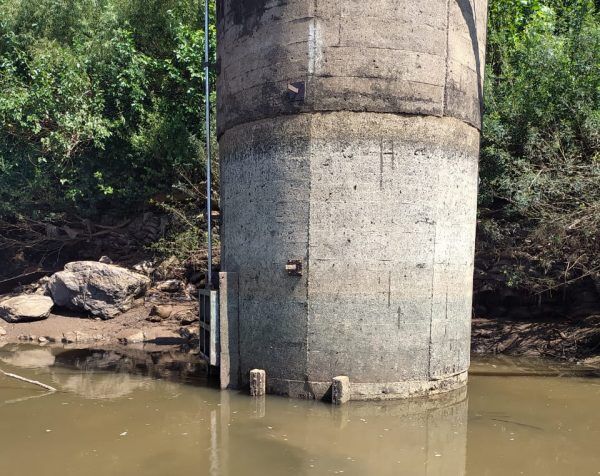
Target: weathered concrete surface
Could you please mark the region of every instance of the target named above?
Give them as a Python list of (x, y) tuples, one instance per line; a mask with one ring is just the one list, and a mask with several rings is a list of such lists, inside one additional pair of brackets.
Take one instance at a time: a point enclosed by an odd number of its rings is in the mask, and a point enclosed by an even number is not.
[[(352, 399), (377, 399), (427, 395), (464, 386), (468, 367), (479, 144), (481, 85), (486, 14), (484, 0), (373, 1), (223, 1), (220, 10), (219, 121), (223, 223), (222, 232), (222, 269), (238, 275), (237, 315), (239, 340), (238, 359), (242, 385), (253, 367), (268, 371), (267, 391), (305, 398), (321, 398), (330, 391), (332, 377), (346, 374), (352, 383)], [(286, 90), (288, 83), (305, 81), (307, 95), (304, 102), (290, 102)], [(289, 276), (284, 267), (290, 259), (303, 262), (303, 276)]]
[(221, 389), (234, 389), (238, 387), (240, 383), (239, 354), (239, 309), (238, 302), (239, 292), (238, 277), (236, 273), (229, 273), (221, 272), (219, 275), (219, 283), (220, 345), (220, 352), (221, 352), (219, 369), (220, 373), (220, 385)]
[(347, 403), (351, 398), (350, 379), (346, 376), (338, 376), (333, 379), (332, 386), (332, 393), (331, 400), (334, 405), (341, 405)]
[[(222, 141), (222, 200), (225, 207), (222, 241), (223, 267), (239, 274), (240, 351), (242, 376), (254, 367), (268, 368), (271, 392), (321, 396), (328, 390), (304, 382), (330, 382), (333, 376), (344, 373), (357, 383), (382, 382), (376, 395), (398, 394), (397, 382), (445, 379), (466, 371), (469, 361), (469, 332), (477, 183), (478, 131), (456, 119), (356, 113), (333, 113), (282, 117), (237, 127), (227, 132)], [(307, 263), (303, 277), (287, 276), (284, 263), (295, 258)], [(285, 140), (291, 130), (302, 131), (289, 142)]]
[[(362, 111), (419, 114), (455, 117), (479, 128), (481, 120), (481, 101), (487, 15), (487, 0), (294, 0), (223, 0), (219, 5), (219, 134), (236, 125), (283, 114), (320, 111)], [(291, 103), (287, 98), (287, 83), (304, 80), (307, 84), (307, 97), (305, 103)]]

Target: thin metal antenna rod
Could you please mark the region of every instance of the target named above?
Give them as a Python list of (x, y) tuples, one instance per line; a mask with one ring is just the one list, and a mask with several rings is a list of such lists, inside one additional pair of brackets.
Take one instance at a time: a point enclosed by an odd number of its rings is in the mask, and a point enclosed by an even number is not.
[(212, 289), (212, 223), (211, 216), (212, 212), (211, 201), (211, 194), (212, 190), (211, 181), (211, 137), (210, 124), (211, 114), (210, 110), (211, 106), (210, 95), (210, 79), (209, 75), (210, 69), (210, 53), (209, 12), (209, 0), (205, 0), (205, 11), (204, 15), (205, 25), (205, 61), (204, 65), (205, 83), (205, 130), (206, 152), (206, 210), (207, 232), (207, 260), (206, 289)]

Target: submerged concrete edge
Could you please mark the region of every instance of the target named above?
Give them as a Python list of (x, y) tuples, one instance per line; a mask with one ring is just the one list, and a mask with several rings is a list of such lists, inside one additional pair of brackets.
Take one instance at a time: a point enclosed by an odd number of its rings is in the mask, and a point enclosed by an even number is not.
[[(423, 397), (429, 397), (462, 389), (466, 387), (468, 380), (468, 370), (458, 374), (438, 380), (418, 381), (364, 383), (350, 382), (351, 401), (373, 401), (392, 400), (415, 399)], [(315, 400), (327, 400), (330, 396), (332, 382), (312, 382), (274, 378), (267, 381), (267, 393), (293, 398)]]

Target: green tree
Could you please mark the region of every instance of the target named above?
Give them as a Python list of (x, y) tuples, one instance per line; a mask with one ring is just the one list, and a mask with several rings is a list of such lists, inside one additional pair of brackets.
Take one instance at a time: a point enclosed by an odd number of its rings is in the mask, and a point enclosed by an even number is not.
[(485, 113), (481, 163), (480, 257), (494, 261), (507, 257), (511, 264), (504, 267), (511, 285), (537, 292), (542, 292), (600, 272), (599, 244), (597, 238), (600, 221), (600, 70), (600, 25), (598, 13), (593, 1), (495, 0), (491, 2)]
[(0, 221), (27, 218), (54, 220), (61, 214), (94, 217), (104, 213), (125, 214), (146, 206), (150, 198), (160, 192), (169, 192), (184, 172), (199, 182), (203, 172), (204, 60), (203, 3), (196, 0), (132, 0), (0, 0), (3, 16), (0, 20)]

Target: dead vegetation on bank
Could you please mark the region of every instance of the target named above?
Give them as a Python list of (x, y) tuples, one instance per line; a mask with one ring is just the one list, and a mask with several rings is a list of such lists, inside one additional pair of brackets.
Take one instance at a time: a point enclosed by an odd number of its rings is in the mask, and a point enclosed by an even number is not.
[(492, 319), (474, 319), (472, 331), (472, 351), (476, 354), (498, 354), (542, 357), (560, 360), (600, 364), (600, 314), (575, 321), (570, 320), (538, 322), (522, 320)]

